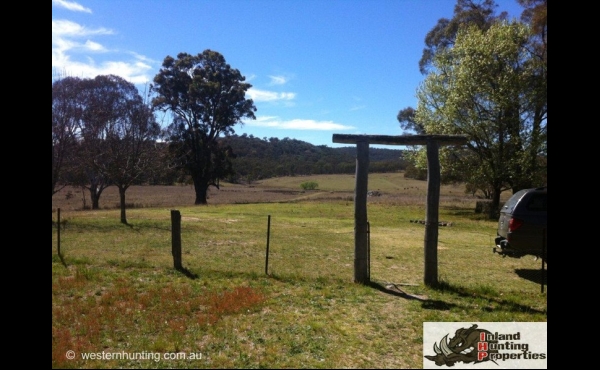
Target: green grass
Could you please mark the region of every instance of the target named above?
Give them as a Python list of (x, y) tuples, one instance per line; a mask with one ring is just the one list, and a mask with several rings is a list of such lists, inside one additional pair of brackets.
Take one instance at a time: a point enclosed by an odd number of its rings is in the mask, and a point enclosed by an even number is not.
[[(370, 197), (368, 211), (371, 228), (371, 285), (353, 284), (353, 202), (334, 198), (330, 200), (178, 207), (182, 216), (182, 261), (195, 280), (172, 268), (170, 208), (145, 208), (128, 210), (129, 226), (120, 224), (118, 210), (64, 212), (60, 218), (69, 220), (61, 233), (61, 248), (66, 268), (57, 255), (57, 229), (52, 228), (52, 368), (421, 368), (423, 363), (422, 329), (424, 321), (475, 322), (516, 321), (530, 322), (547, 321), (547, 286), (542, 294), (537, 279), (541, 263), (530, 258), (504, 259), (491, 253), (496, 222), (473, 214), (471, 205), (461, 208), (459, 202), (440, 206), (440, 218), (453, 224), (439, 229), (438, 258), (439, 286), (434, 288), (423, 285), (424, 226), (409, 220), (425, 218), (424, 206), (380, 201)], [(202, 359), (83, 360), (80, 353), (113, 353), (201, 354)], [(269, 276), (264, 275), (268, 215), (271, 215)], [(72, 361), (64, 356), (69, 349), (77, 353)], [(318, 178), (320, 190), (329, 186), (324, 178)]]

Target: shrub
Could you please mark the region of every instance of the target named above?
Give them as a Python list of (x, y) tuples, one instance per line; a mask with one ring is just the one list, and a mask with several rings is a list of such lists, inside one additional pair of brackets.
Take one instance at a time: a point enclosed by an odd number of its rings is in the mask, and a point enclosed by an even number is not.
[(300, 185), (303, 190), (314, 190), (318, 188), (318, 183), (313, 181), (308, 181), (310, 182), (305, 182), (301, 184)]

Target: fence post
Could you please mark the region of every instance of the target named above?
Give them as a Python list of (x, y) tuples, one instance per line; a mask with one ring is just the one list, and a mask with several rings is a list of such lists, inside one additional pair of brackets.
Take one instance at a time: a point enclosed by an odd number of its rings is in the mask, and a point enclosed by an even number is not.
[(370, 281), (370, 277), (371, 257), (370, 259), (371, 253), (370, 234), (370, 223), (371, 222), (367, 221), (367, 277), (368, 281)]
[(179, 210), (171, 210), (172, 237), (172, 253), (174, 264), (174, 268), (177, 270), (183, 270), (181, 254), (181, 216)]
[(60, 221), (61, 223), (60, 216), (60, 208), (58, 208), (57, 211), (57, 252), (59, 256), (60, 257), (62, 258), (60, 246)]
[(270, 231), (271, 215), (268, 215), (268, 219), (267, 236), (266, 250), (265, 265), (265, 274), (268, 275), (268, 267), (269, 251)]

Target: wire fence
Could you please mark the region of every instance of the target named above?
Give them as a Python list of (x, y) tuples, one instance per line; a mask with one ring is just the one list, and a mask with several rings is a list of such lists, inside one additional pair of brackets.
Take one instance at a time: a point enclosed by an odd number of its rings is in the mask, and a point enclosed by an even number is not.
[[(199, 268), (234, 274), (263, 274), (280, 278), (299, 279), (320, 279), (325, 278), (347, 281), (352, 279), (355, 266), (354, 226), (352, 220), (305, 219), (301, 221), (292, 218), (261, 216), (261, 228), (256, 228), (257, 220), (253, 219), (242, 221), (224, 220), (222, 227), (227, 229), (225, 238), (221, 232), (217, 237), (212, 237), (197, 227), (198, 222), (193, 223), (179, 215), (178, 226), (172, 218), (170, 227), (161, 228), (164, 237), (170, 239), (170, 245), (165, 245), (163, 255), (172, 254), (174, 268), (186, 271)], [(413, 239), (407, 242), (407, 235), (388, 228), (380, 228), (368, 222), (368, 280), (397, 284), (419, 285), (423, 278), (423, 228), (415, 223), (410, 230)], [(483, 248), (475, 250), (474, 246), (441, 238), (439, 242), (438, 259), (440, 279), (471, 279), (498, 285), (508, 269), (501, 263), (494, 263), (494, 268), (489, 271), (479, 271), (472, 265), (484, 252)], [(544, 293), (547, 285), (547, 264), (545, 259), (539, 259), (537, 267), (528, 261), (510, 266), (518, 277), (536, 283)], [(61, 235), (70, 230), (61, 229), (60, 208), (57, 213), (58, 220), (52, 225), (57, 228), (57, 252), (62, 262), (66, 265), (61, 248)], [(544, 257), (546, 248), (546, 238), (544, 238)]]

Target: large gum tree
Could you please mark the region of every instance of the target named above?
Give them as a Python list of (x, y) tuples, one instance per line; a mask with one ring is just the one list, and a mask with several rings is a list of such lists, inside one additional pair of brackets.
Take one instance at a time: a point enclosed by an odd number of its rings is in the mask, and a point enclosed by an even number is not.
[(231, 159), (233, 154), (230, 148), (220, 144), (219, 137), (233, 134), (235, 125), (242, 122), (244, 118), (255, 119), (256, 108), (252, 99), (246, 99), (245, 94), (252, 85), (244, 82), (245, 78), (238, 70), (231, 67), (220, 53), (208, 49), (196, 55), (185, 53), (179, 53), (176, 59), (168, 55), (164, 60), (161, 69), (155, 77), (151, 88), (156, 95), (153, 101), (153, 107), (163, 111), (170, 111), (174, 118), (168, 129), (170, 150), (175, 165), (185, 170), (192, 178), (196, 195), (195, 204), (207, 204), (207, 192), (210, 185), (219, 188), (219, 180), (227, 177), (232, 171)]
[(434, 71), (430, 72), (419, 88), (417, 94), (419, 103), (414, 119), (430, 134), (460, 134), (468, 136), (466, 151), (450, 153), (440, 151), (442, 156), (446, 154), (443, 163), (448, 169), (460, 172), (465, 176), (467, 182), (489, 190), (492, 203), (491, 215), (497, 212), (501, 192), (509, 189), (516, 190), (524, 188), (545, 185), (547, 136), (546, 65), (530, 48), (531, 29), (523, 23), (495, 22), (488, 30), (482, 30), (474, 26), (468, 26), (460, 29), (453, 47), (437, 53), (433, 61)]

